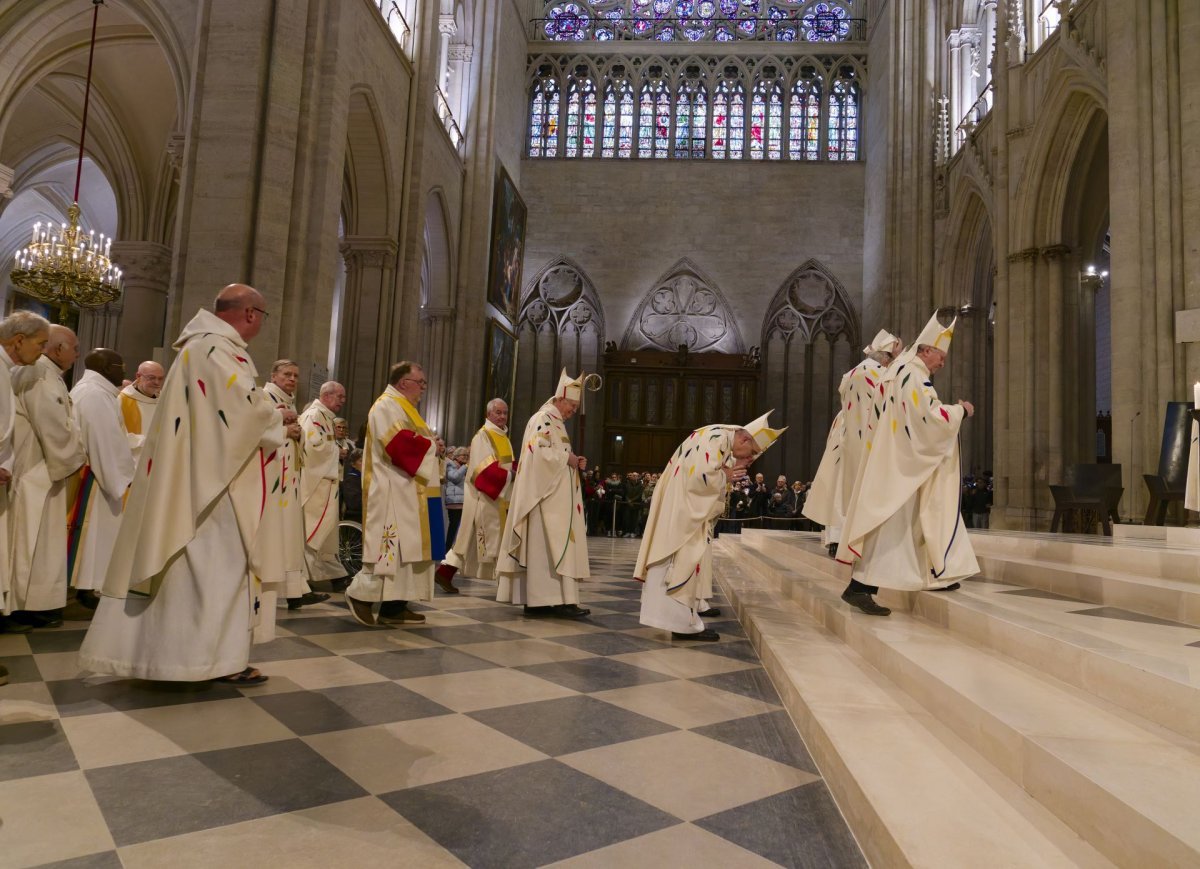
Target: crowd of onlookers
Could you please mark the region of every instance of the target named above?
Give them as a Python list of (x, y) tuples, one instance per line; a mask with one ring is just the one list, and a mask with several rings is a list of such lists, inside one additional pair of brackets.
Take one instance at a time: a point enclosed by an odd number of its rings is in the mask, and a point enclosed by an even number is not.
[(989, 527), (989, 513), (993, 498), (993, 479), (991, 470), (981, 472), (977, 471), (963, 477), (960, 501), (960, 508), (966, 528), (985, 529)]
[(640, 537), (645, 527), (651, 499), (659, 478), (659, 473), (641, 473), (634, 471), (622, 475), (614, 471), (606, 476), (599, 469), (585, 471), (581, 479), (588, 534), (593, 536)]

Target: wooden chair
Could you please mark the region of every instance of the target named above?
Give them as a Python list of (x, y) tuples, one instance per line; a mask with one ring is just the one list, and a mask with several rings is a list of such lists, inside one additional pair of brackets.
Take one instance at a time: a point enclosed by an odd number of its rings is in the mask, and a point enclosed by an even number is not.
[(1119, 522), (1118, 506), (1123, 493), (1121, 482), (1121, 465), (1105, 464), (1081, 464), (1068, 467), (1066, 482), (1059, 485), (1049, 485), (1055, 502), (1055, 510), (1050, 529), (1053, 533), (1074, 531), (1077, 523), (1080, 533), (1089, 533), (1096, 522), (1100, 523), (1104, 535), (1112, 536), (1112, 523)]

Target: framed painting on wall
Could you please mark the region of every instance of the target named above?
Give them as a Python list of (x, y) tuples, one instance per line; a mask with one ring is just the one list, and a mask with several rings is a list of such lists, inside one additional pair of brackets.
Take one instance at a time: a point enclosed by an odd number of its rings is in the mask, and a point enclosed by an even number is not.
[(507, 171), (500, 165), (496, 179), (493, 202), (487, 301), (508, 318), (510, 323), (515, 324), (520, 296), (526, 230), (527, 208)]
[(484, 403), (498, 397), (504, 399), (511, 409), (513, 403), (516, 368), (517, 342), (514, 334), (496, 319), (488, 318), (485, 337), (486, 355), (485, 390)]

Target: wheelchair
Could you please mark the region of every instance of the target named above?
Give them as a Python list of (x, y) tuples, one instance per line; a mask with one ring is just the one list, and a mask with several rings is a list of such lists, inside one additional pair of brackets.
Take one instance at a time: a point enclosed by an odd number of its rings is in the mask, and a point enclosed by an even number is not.
[(349, 577), (357, 575), (362, 568), (363, 548), (363, 528), (359, 522), (348, 520), (340, 520), (337, 526), (338, 540), (337, 557)]

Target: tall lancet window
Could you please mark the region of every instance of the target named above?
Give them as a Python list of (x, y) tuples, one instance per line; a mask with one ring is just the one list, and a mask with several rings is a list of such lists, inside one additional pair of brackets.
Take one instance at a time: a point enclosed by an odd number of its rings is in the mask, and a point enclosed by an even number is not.
[(610, 69), (609, 76), (605, 84), (603, 108), (603, 123), (602, 156), (606, 158), (628, 158), (632, 156), (634, 119), (634, 93), (632, 84), (625, 76), (625, 67), (615, 66)]
[(552, 68), (547, 64), (540, 68), (531, 88), (529, 127), (529, 145), (528, 156), (533, 157), (558, 157), (560, 130), (559, 132), (560, 90)]
[(716, 159), (741, 159), (743, 155), (745, 114), (745, 90), (735, 70), (726, 70), (726, 76), (714, 87), (712, 113), (712, 157)]
[(762, 76), (755, 84), (752, 98), (750, 118), (750, 136), (749, 143), (751, 159), (759, 160), (763, 159), (778, 160), (782, 155), (782, 135), (783, 89), (772, 66), (763, 70)]
[(788, 155), (790, 160), (819, 160), (820, 107), (821, 99), (821, 78), (813, 67), (805, 66), (801, 70), (791, 89), (789, 112), (788, 137)]
[(859, 116), (860, 88), (853, 66), (845, 65), (840, 68), (830, 90), (828, 125), (827, 156), (829, 160), (853, 161), (859, 159)]
[(707, 134), (707, 89), (698, 69), (687, 71), (687, 76), (681, 80), (677, 88), (675, 124), (675, 157), (686, 159), (702, 159), (706, 156)]
[(671, 122), (671, 97), (668, 85), (662, 76), (662, 69), (652, 66), (641, 88), (638, 137), (638, 157), (643, 158), (667, 158), (669, 149)]
[(570, 78), (568, 87), (566, 117), (565, 156), (569, 158), (580, 157), (594, 157), (596, 149), (597, 97), (595, 81), (589, 68), (581, 64)]

